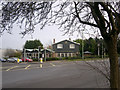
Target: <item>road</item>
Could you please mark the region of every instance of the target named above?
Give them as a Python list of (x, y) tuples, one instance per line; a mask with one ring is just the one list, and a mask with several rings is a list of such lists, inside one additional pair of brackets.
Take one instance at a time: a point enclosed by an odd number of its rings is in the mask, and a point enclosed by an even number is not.
[[(67, 62), (69, 61), (52, 61), (48, 62), (44, 62), (42, 68), (39, 63), (22, 63), (18, 64), (14, 63), (5, 63), (3, 64), (2, 73), (2, 87), (5, 88), (109, 88), (108, 83), (106, 83), (106, 78), (102, 75), (88, 66), (89, 65), (82, 61)], [(94, 65), (99, 66), (94, 62), (87, 62), (92, 64), (90, 65)], [(100, 65), (99, 67), (101, 68)]]

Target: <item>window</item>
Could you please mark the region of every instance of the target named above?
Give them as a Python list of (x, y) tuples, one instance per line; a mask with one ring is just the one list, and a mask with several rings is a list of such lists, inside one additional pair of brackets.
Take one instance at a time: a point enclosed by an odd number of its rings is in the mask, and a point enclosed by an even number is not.
[(60, 53), (58, 53), (58, 57), (60, 57)]
[(64, 57), (64, 53), (62, 53), (61, 56)]
[(57, 47), (59, 49), (63, 48), (63, 44), (58, 44)]
[(75, 45), (74, 44), (70, 44), (70, 49), (74, 49), (75, 47)]

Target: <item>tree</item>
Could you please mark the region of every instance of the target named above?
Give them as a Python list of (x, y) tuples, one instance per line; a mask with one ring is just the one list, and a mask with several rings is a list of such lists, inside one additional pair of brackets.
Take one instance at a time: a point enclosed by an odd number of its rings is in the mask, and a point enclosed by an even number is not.
[[(103, 53), (102, 53), (104, 51), (104, 53), (106, 53), (106, 47), (103, 39), (93, 38), (90, 37), (89, 39), (85, 39), (85, 40), (83, 40), (84, 43), (84, 51), (89, 51), (92, 52), (93, 55), (98, 55), (98, 43), (100, 46), (99, 46), (100, 51), (99, 52), (100, 52), (100, 55), (103, 55)], [(73, 41), (79, 43), (81, 45), (80, 47), (80, 52), (82, 52), (82, 39), (77, 39)], [(104, 50), (105, 50), (105, 51)]]
[(24, 48), (29, 49), (38, 49), (38, 48), (40, 45), (42, 49), (43, 48), (43, 44), (39, 41), (41, 40), (27, 40), (24, 46)]
[(4, 53), (5, 57), (16, 57), (21, 58), (22, 53), (21, 52), (20, 50), (8, 49), (6, 49)]
[(24, 35), (27, 33), (33, 32), (35, 27), (34, 26), (39, 23), (42, 26), (39, 28), (43, 28), (47, 23), (54, 23), (61, 26), (60, 27), (65, 31), (65, 34), (68, 33), (72, 34), (73, 32), (77, 31), (81, 33), (81, 31), (85, 30), (88, 34), (92, 29), (95, 33), (99, 30), (106, 44), (108, 51), (109, 58), (110, 64), (110, 87), (113, 88), (118, 88), (120, 84), (119, 83), (119, 71), (118, 62), (117, 45), (117, 41), (118, 35), (120, 32), (120, 2), (79, 2), (75, 1), (73, 2), (69, 2), (66, 0), (66, 1), (59, 3), (57, 1), (55, 2), (42, 2), (44, 1), (38, 2), (13, 2), (3, 3), (2, 6), (2, 20), (0, 24), (0, 30), (1, 33), (6, 30), (9, 32), (11, 30), (13, 23), (17, 23), (16, 22), (23, 24), (24, 22), (25, 26), (25, 31), (21, 33)]

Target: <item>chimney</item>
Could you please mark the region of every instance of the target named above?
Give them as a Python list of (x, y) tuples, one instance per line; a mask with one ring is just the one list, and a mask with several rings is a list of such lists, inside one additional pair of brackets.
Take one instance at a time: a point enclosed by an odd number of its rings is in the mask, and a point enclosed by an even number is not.
[(55, 39), (53, 39), (53, 44), (55, 44)]

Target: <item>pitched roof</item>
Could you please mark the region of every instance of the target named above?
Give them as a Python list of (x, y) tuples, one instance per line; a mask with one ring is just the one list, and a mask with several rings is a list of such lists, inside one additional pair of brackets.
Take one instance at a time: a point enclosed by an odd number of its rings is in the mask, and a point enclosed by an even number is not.
[(64, 41), (68, 41), (73, 43), (77, 45), (81, 45), (79, 43), (73, 42), (69, 40), (62, 40), (62, 41), (52, 44), (54, 45)]

